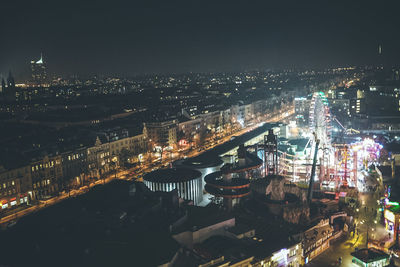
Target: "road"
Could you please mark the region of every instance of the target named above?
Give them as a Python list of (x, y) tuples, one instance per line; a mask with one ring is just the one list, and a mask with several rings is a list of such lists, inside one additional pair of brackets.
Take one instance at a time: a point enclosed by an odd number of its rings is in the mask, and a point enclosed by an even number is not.
[[(355, 247), (361, 247), (365, 242), (365, 235), (361, 235), (350, 236), (349, 238), (345, 237), (332, 242), (330, 248), (318, 256), (305, 266), (313, 266), (318, 267), (325, 266), (352, 266), (352, 256), (349, 254), (354, 251)], [(342, 257), (342, 264), (340, 265), (338, 262), (339, 257)]]
[[(70, 197), (74, 197), (86, 193), (94, 186), (108, 183), (115, 179), (132, 180), (142, 176), (143, 174), (152, 170), (160, 168), (176, 160), (177, 158), (170, 158), (166, 157), (161, 164), (158, 160), (154, 160), (149, 164), (142, 164), (142, 166), (125, 170), (110, 174), (103, 179), (98, 180), (90, 184), (77, 189), (71, 190), (68, 192), (63, 192), (58, 196), (53, 197), (47, 200), (41, 200), (40, 203), (26, 208), (0, 218), (0, 225), (6, 225), (12, 221), (14, 221), (26, 215), (40, 210)], [(210, 149), (218, 145), (228, 141), (234, 136), (243, 134), (252, 130), (258, 127), (258, 122), (257, 124), (231, 133), (222, 138), (217, 142), (206, 143), (201, 151), (196, 150), (186, 151), (179, 154), (180, 157), (194, 157), (204, 152), (206, 147)], [(294, 106), (288, 106), (272, 114), (267, 115), (264, 117), (262, 122), (276, 122), (292, 116), (294, 113)], [(135, 175), (128, 175), (133, 172)]]
[[(341, 266), (352, 266), (352, 256), (349, 254), (355, 251), (355, 248), (364, 248), (367, 246), (367, 224), (370, 231), (372, 229), (376, 229), (377, 224), (374, 223), (376, 218), (371, 214), (373, 213), (372, 208), (377, 204), (376, 199), (374, 194), (368, 193), (370, 194), (359, 194), (360, 203), (363, 205), (358, 209), (360, 211), (355, 215), (357, 224), (358, 233), (357, 235), (357, 230), (354, 236), (352, 233), (332, 242), (330, 248), (318, 256), (314, 259), (308, 264), (305, 266), (339, 266), (338, 261), (339, 257), (342, 257), (342, 262)], [(364, 208), (367, 207), (367, 210)], [(371, 235), (370, 232), (368, 234)]]
[(363, 193), (359, 193), (359, 197), (360, 207), (355, 210), (355, 214), (354, 216), (357, 230), (355, 234), (349, 234), (343, 237), (339, 240), (333, 241), (330, 248), (314, 259), (308, 264), (305, 266), (338, 266), (338, 258), (342, 256), (342, 262), (341, 266), (352, 266), (352, 257), (350, 253), (354, 252), (356, 248), (367, 248), (367, 237), (368, 235), (368, 240), (377, 239), (386, 234), (384, 225), (380, 224), (380, 217), (379, 206), (377, 201), (380, 197), (381, 191), (377, 190), (376, 192)]

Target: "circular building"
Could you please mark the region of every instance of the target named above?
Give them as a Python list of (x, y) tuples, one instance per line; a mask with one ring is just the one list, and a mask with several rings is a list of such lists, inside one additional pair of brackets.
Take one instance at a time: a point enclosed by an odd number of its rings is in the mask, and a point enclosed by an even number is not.
[(250, 193), (250, 180), (242, 178), (231, 178), (225, 179), (224, 172), (219, 171), (209, 174), (205, 177), (206, 185), (205, 187), (207, 192), (217, 197), (230, 198), (240, 198), (246, 196)]
[(188, 158), (183, 160), (179, 160), (173, 163), (174, 168), (175, 167), (180, 167), (192, 169), (201, 172), (202, 176), (203, 183), (202, 184), (204, 190), (205, 181), (204, 183), (204, 177), (209, 174), (214, 172), (219, 171), (224, 162), (222, 160), (219, 156), (212, 155), (204, 153), (198, 156), (192, 158)]
[(192, 200), (196, 206), (198, 204), (203, 200), (202, 183), (202, 173), (199, 171), (187, 168), (171, 168), (169, 169), (159, 169), (145, 175), (143, 178), (145, 185), (152, 191), (159, 191), (168, 192), (177, 189), (179, 197), (186, 200)]

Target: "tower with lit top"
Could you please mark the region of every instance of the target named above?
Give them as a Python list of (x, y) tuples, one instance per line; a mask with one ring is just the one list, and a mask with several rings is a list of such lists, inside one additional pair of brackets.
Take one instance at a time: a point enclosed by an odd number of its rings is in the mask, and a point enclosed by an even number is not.
[(31, 70), (32, 80), (36, 85), (40, 85), (46, 82), (47, 80), (47, 66), (42, 54), (39, 60), (32, 60), (31, 63)]

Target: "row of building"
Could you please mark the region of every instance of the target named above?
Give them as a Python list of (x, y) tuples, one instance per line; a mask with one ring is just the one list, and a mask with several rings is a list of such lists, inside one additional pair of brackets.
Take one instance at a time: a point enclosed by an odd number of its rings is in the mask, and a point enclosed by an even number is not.
[(279, 107), (286, 104), (291, 105), (291, 101), (287, 103), (282, 103), (282, 99), (290, 100), (293, 96), (293, 92), (284, 93), (279, 97), (272, 97), (266, 100), (259, 100), (251, 103), (234, 105), (224, 110), (213, 111), (196, 115), (190, 108), (186, 109), (182, 109), (181, 115), (167, 120), (156, 121), (145, 124), (150, 143), (154, 146), (166, 147), (171, 146), (188, 144), (201, 145), (207, 137), (213, 136), (217, 137), (231, 131), (255, 124), (265, 120), (273, 112), (274, 108)]
[(115, 135), (108, 133), (98, 134), (93, 146), (82, 146), (68, 151), (52, 153), (37, 159), (33, 159), (27, 164), (23, 164), (17, 168), (0, 167), (0, 206), (2, 210), (26, 203), (32, 200), (45, 199), (72, 188), (81, 186), (93, 179), (100, 179), (120, 166), (124, 165), (122, 161), (127, 161), (131, 163), (141, 162), (148, 156), (148, 152), (154, 151), (157, 147), (174, 149), (181, 148), (189, 148), (195, 146), (200, 146), (204, 143), (205, 135), (214, 136), (229, 134), (233, 130), (248, 126), (265, 119), (274, 105), (282, 99), (277, 97), (266, 100), (261, 100), (245, 105), (235, 105), (225, 110), (190, 116), (186, 114), (178, 118), (161, 121), (145, 123), (142, 132), (130, 137), (127, 133)]
[[(238, 216), (222, 211), (215, 210), (211, 207), (188, 207), (187, 213), (170, 227), (171, 236), (180, 244), (181, 248), (169, 262), (164, 262), (163, 266), (258, 266), (262, 267), (277, 266), (291, 266), (296, 267), (305, 265), (329, 248), (332, 241), (341, 236), (342, 231), (334, 231), (329, 219), (324, 219), (309, 228), (299, 230), (289, 234), (286, 228), (278, 228), (271, 223), (261, 219), (255, 220), (242, 215)], [(271, 238), (277, 241), (271, 243)]]
[(52, 155), (47, 155), (40, 159), (34, 159), (27, 165), (14, 169), (8, 170), (3, 167), (0, 170), (0, 201), (2, 209), (10, 208), (14, 206), (26, 203), (32, 200), (46, 199), (74, 186), (81, 186), (92, 179), (97, 179), (101, 178), (119, 164), (118, 162), (122, 151), (128, 151), (131, 159), (138, 158), (140, 154), (147, 152), (147, 136), (143, 133), (138, 135), (111, 142), (103, 141), (98, 136), (93, 147), (81, 147), (74, 150)]

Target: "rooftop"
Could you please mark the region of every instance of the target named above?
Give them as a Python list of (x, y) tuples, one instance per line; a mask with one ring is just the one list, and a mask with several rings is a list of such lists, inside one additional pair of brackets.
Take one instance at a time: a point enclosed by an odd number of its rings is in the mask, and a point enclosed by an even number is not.
[(360, 260), (365, 263), (368, 263), (383, 259), (386, 259), (390, 257), (389, 255), (381, 251), (371, 248), (368, 249), (364, 248), (365, 249), (360, 249), (357, 251), (351, 253), (352, 256)]
[(224, 162), (218, 157), (231, 150), (261, 134), (266, 132), (277, 124), (271, 123), (266, 123), (261, 126), (251, 131), (236, 137), (232, 140), (226, 142), (211, 149), (206, 151), (199, 156), (187, 159), (178, 163), (184, 165), (193, 167), (198, 166), (199, 168), (203, 168), (208, 167), (220, 165)]
[(145, 175), (143, 179), (146, 181), (154, 182), (167, 183), (172, 183), (183, 182), (195, 179), (201, 177), (201, 172), (200, 172), (196, 170), (185, 168), (171, 168), (167, 169), (159, 169), (149, 173)]
[(218, 258), (224, 256), (226, 260), (230, 261), (232, 263), (236, 263), (245, 259), (250, 258), (252, 254), (250, 248), (246, 243), (241, 240), (233, 239), (228, 237), (222, 236), (212, 236), (200, 244), (195, 246), (194, 250), (204, 258), (210, 260)]
[(200, 229), (222, 222), (234, 218), (232, 214), (222, 211), (218, 208), (213, 206), (204, 207), (192, 206), (187, 206), (187, 218), (185, 222), (172, 230), (173, 234), (181, 233), (187, 231), (193, 231), (193, 229)]
[(304, 243), (305, 248), (306, 248), (312, 244), (313, 244), (325, 236), (329, 235), (328, 234), (333, 232), (333, 230), (331, 226), (329, 225), (325, 225), (327, 226), (323, 226), (315, 228), (314, 227), (304, 233)]
[[(180, 245), (170, 236), (167, 229), (170, 223), (168, 215), (161, 208), (157, 211), (151, 208), (159, 205), (159, 196), (150, 193), (141, 198), (140, 193), (140, 183), (137, 184), (137, 196), (129, 196), (128, 190), (131, 183), (124, 181), (118, 181), (92, 188), (87, 194), (72, 198), (22, 218), (13, 228), (0, 232), (2, 257), (2, 264), (6, 266), (54, 266), (54, 261), (59, 266), (123, 266), (130, 262), (141, 263), (140, 266), (158, 266), (170, 261), (178, 250)], [(119, 218), (122, 211), (128, 213), (124, 219)], [(13, 248), (18, 247), (18, 251)]]

